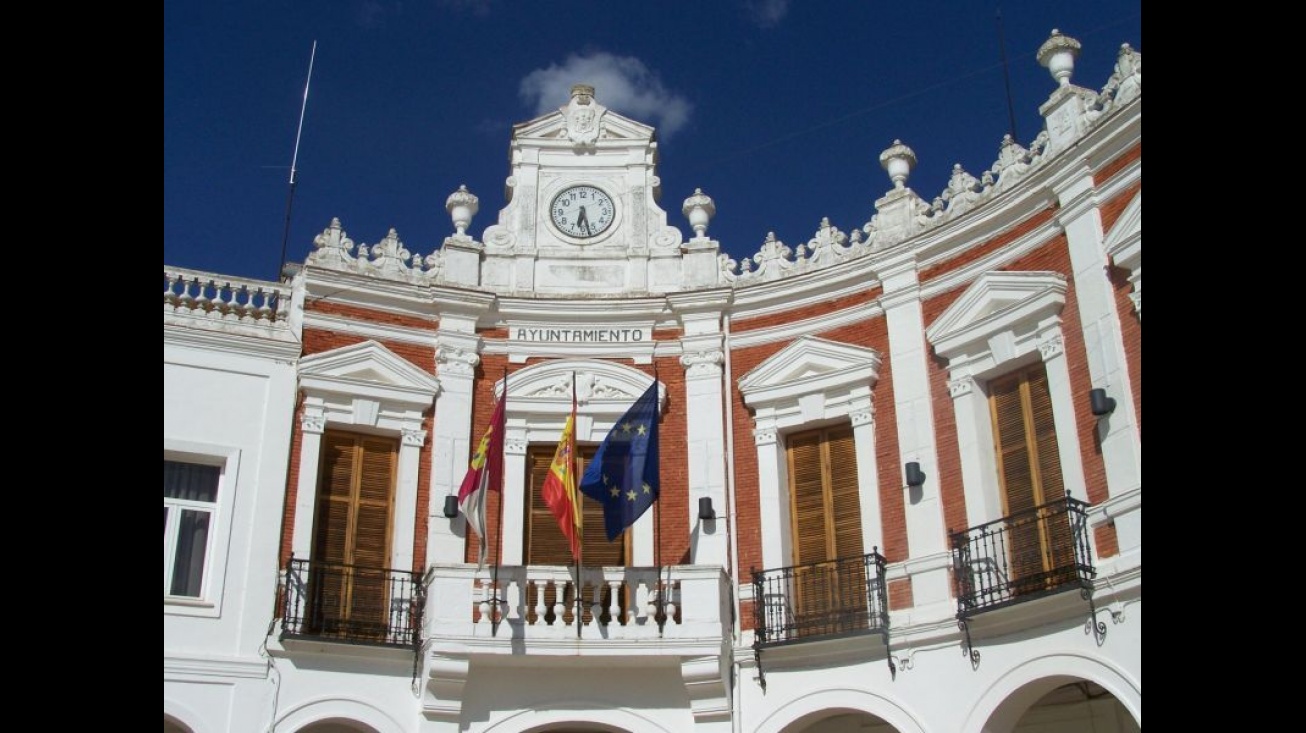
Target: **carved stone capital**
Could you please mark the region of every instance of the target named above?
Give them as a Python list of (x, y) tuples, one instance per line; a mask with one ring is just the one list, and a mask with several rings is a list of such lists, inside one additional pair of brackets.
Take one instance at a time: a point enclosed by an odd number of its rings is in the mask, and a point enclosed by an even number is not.
[(776, 444), (777, 440), (777, 435), (775, 429), (754, 429), (755, 444), (759, 446)]
[(304, 415), (301, 419), (301, 429), (303, 433), (320, 434), (325, 432), (326, 418), (322, 415)]
[(525, 455), (527, 451), (527, 442), (522, 439), (514, 438), (512, 439), (505, 439), (504, 448), (505, 454), (512, 455)]
[(402, 444), (406, 446), (411, 446), (420, 447), (424, 445), (427, 435), (427, 431), (420, 429), (412, 429), (406, 428), (402, 430)]
[(687, 376), (695, 377), (700, 376), (719, 376), (722, 372), (721, 366), (724, 362), (724, 356), (722, 350), (706, 350), (697, 352), (685, 353), (680, 358), (681, 365), (685, 367)]
[(1130, 293), (1128, 297), (1131, 299), (1135, 310), (1140, 320), (1141, 320), (1141, 291), (1137, 291)]
[(1039, 344), (1039, 348), (1042, 360), (1046, 361), (1064, 353), (1064, 340), (1059, 332), (1043, 340)]
[(473, 351), (446, 344), (437, 345), (435, 352), (437, 367), (437, 372), (470, 376), (474, 373), (474, 368), (480, 361), (479, 355)]
[(947, 384), (950, 396), (955, 399), (972, 393), (975, 389), (975, 380), (970, 376), (964, 376), (958, 378), (949, 380)]
[(874, 411), (872, 407), (866, 409), (853, 411), (848, 414), (854, 428), (873, 423), (874, 417)]

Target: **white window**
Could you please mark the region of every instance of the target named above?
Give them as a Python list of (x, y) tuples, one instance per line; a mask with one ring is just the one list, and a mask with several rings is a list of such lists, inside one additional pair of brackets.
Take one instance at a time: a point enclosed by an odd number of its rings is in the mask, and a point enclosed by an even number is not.
[(203, 598), (206, 578), (206, 568), (213, 554), (212, 549), (222, 472), (221, 466), (164, 459), (164, 597)]

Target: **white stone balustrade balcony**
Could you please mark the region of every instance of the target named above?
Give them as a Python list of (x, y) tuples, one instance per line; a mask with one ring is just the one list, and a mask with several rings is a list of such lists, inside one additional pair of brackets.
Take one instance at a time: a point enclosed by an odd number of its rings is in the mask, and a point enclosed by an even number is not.
[[(678, 566), (650, 567), (587, 567), (581, 569), (582, 605), (579, 636), (576, 627), (575, 568), (564, 566), (500, 566), (497, 571), (497, 599), (494, 586), (495, 570), (489, 567), (480, 570), (470, 565), (433, 565), (428, 573), (427, 603), (422, 637), (440, 645), (449, 642), (474, 644), (480, 653), (494, 653), (497, 644), (506, 655), (513, 653), (514, 642), (525, 642), (526, 653), (532, 653), (531, 641), (541, 643), (534, 651), (548, 655), (554, 645), (564, 643), (573, 651), (577, 642), (597, 655), (649, 653), (648, 642), (664, 641), (665, 646), (696, 646), (706, 653), (709, 647), (718, 650), (731, 634), (729, 579), (718, 566)], [(659, 628), (659, 588), (664, 591), (662, 607), (665, 621)], [(641, 642), (637, 650), (622, 642)]]
[(291, 302), (291, 287), (273, 282), (238, 278), (193, 270), (164, 267), (164, 306), (165, 322), (171, 317), (185, 318), (192, 326), (195, 320), (263, 327), (269, 329), (287, 329)]

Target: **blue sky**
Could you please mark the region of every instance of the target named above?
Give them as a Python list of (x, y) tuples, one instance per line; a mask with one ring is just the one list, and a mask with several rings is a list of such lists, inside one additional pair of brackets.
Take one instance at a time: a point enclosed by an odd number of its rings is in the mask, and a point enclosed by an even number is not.
[(996, 17), (1001, 10), (1018, 142), (1026, 145), (1042, 127), (1037, 110), (1055, 84), (1033, 56), (1054, 26), (1084, 44), (1073, 81), (1096, 91), (1107, 81), (1121, 42), (1142, 51), (1141, 0), (972, 2), (724, 0), (701, 2), (510, 2), (506, 0), (278, 0), (215, 2), (172, 0), (165, 4), (165, 265), (274, 280), (281, 257), (289, 174), (312, 44), (317, 50), (299, 150), (287, 259), (302, 262), (316, 234), (337, 216), (355, 242), (376, 243), (393, 226), (410, 251), (427, 255), (452, 231), (444, 200), (463, 183), (480, 198), (480, 211), (468, 232), (479, 238), (502, 208), (511, 126), (564, 104), (571, 83), (593, 83), (599, 103), (658, 128), (663, 199), (669, 223), (692, 235), (680, 205), (699, 186), (713, 198), (718, 212), (708, 231), (736, 259), (755, 254), (769, 231), (793, 248), (812, 237), (824, 216), (846, 233), (870, 220), (874, 201), (891, 187), (877, 156), (898, 137), (913, 148), (920, 162), (908, 185), (928, 200), (942, 192), (955, 162), (977, 176), (994, 162), (1002, 136), (1010, 128)]

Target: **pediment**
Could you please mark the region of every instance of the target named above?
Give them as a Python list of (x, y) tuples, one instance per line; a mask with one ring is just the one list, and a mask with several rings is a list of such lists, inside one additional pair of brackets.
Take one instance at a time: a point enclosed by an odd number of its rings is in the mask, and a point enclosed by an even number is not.
[(364, 342), (305, 357), (299, 362), (299, 378), (305, 389), (356, 394), (379, 390), (406, 393), (428, 400), (439, 392), (439, 383), (437, 379), (375, 341), (369, 340)]
[(926, 336), (939, 355), (949, 359), (973, 341), (986, 340), (998, 333), (1009, 330), (1026, 331), (1047, 319), (1058, 316), (1065, 302), (1066, 280), (1061, 274), (1049, 271), (1031, 271), (1013, 272), (991, 271), (981, 274), (972, 285), (926, 329)]
[[(531, 365), (509, 375), (509, 404), (566, 402), (569, 406), (574, 387), (578, 405), (618, 403), (629, 405), (647, 390), (653, 379), (642, 371), (611, 361), (583, 359), (558, 359)], [(496, 386), (496, 395), (502, 395), (503, 384), (502, 379)], [(665, 400), (665, 388), (659, 387), (659, 401)]]
[(1141, 190), (1137, 195), (1130, 201), (1105, 238), (1104, 245), (1105, 252), (1117, 266), (1134, 269), (1141, 264)]
[(802, 336), (740, 378), (739, 385), (747, 403), (752, 404), (768, 399), (767, 394), (778, 393), (825, 391), (858, 384), (873, 386), (878, 377), (878, 368), (882, 360), (876, 350), (811, 336)]
[[(602, 112), (599, 122), (602, 132), (599, 141), (629, 140), (633, 142), (646, 143), (652, 139), (655, 133), (655, 128), (631, 119), (600, 105)], [(513, 129), (513, 138), (518, 141), (566, 139), (567, 126), (565, 112), (568, 107), (564, 105), (557, 111), (547, 113), (532, 120), (515, 125)]]

